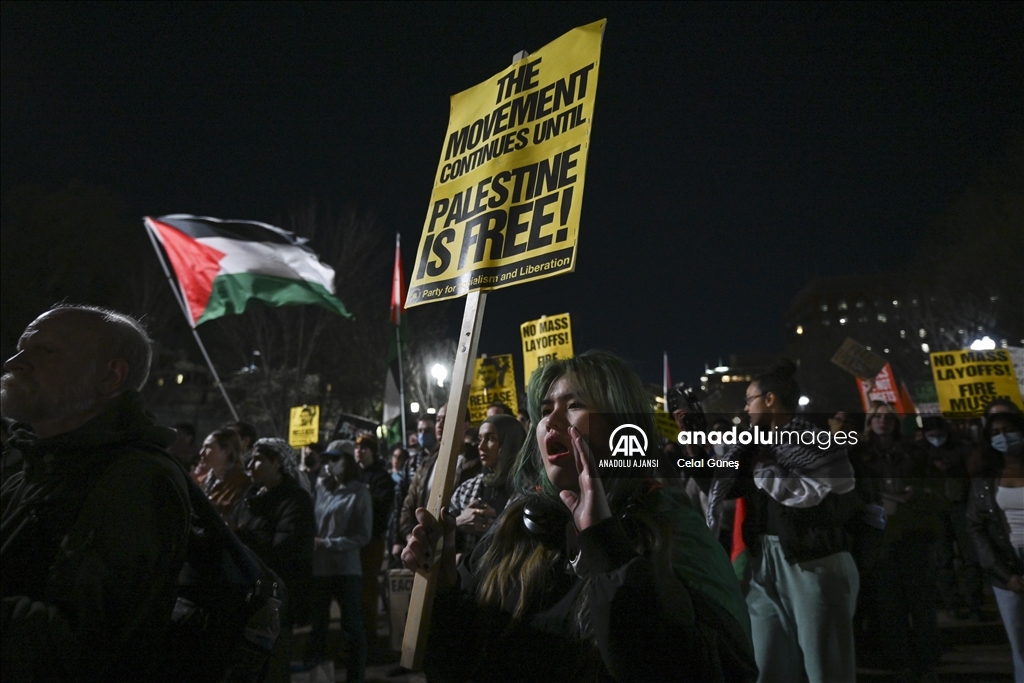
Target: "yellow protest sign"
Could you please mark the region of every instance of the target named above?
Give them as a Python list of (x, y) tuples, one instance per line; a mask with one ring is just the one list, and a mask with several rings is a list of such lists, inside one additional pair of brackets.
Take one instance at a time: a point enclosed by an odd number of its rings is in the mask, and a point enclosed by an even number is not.
[(656, 407), (654, 413), (655, 421), (655, 425), (660, 435), (670, 442), (677, 442), (677, 438), (680, 431), (672, 415), (669, 414), (659, 407)]
[(957, 351), (934, 352), (929, 355), (934, 382), (943, 416), (956, 419), (968, 418), (981, 416), (989, 403), (996, 398), (1007, 398), (1023, 409), (1024, 405), (1015, 374), (1010, 353), (1005, 349), (978, 351), (965, 349)]
[(488, 406), (497, 402), (503, 403), (514, 412), (518, 409), (518, 403), (512, 354), (494, 356), (483, 356), (476, 359), (474, 372), (470, 386), (470, 392), (468, 406), (472, 424), (479, 424), (485, 420)]
[(535, 370), (549, 362), (573, 357), (573, 346), (569, 313), (550, 316), (543, 316), (539, 319), (525, 322), (521, 326), (521, 333), (524, 363), (524, 385), (528, 385), (530, 378)]
[(569, 272), (574, 268), (586, 166), (597, 85), (601, 42), (605, 20), (572, 30), (484, 82), (452, 97), (449, 123), (407, 297), (406, 307), (458, 297), (472, 290), (486, 291)]
[(315, 443), (319, 440), (319, 425), (320, 409), (318, 405), (303, 405), (290, 408), (289, 431), (289, 444), (295, 448)]

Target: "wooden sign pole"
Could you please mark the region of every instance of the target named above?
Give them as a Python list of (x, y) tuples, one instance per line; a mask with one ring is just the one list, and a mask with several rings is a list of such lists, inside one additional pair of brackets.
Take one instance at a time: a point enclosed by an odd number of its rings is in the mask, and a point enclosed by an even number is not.
[[(447, 507), (454, 491), (457, 459), (463, 443), (466, 413), (471, 379), (474, 368), (487, 294), (479, 289), (468, 293), (456, 354), (444, 428), (438, 458), (435, 467), (434, 483), (429, 496), (427, 510), (438, 520), (441, 510)], [(443, 536), (436, 539), (431, 555), (439, 560), (432, 563), (426, 576), (416, 572), (410, 600), (402, 647), (401, 666), (417, 672), (421, 669), (425, 651), (444, 540)], [(512, 65), (528, 57), (529, 53), (524, 50), (514, 54)]]
[[(441, 510), (447, 507), (454, 489), (457, 459), (463, 443), (465, 425), (464, 418), (467, 407), (470, 386), (487, 294), (476, 289), (468, 294), (454, 365), (452, 381), (443, 433), (427, 510), (439, 520)], [(431, 555), (439, 560), (433, 562), (427, 575), (416, 573), (410, 600), (402, 647), (401, 666), (416, 671), (421, 669), (431, 617), (433, 602), (443, 545), (443, 536), (437, 539)]]

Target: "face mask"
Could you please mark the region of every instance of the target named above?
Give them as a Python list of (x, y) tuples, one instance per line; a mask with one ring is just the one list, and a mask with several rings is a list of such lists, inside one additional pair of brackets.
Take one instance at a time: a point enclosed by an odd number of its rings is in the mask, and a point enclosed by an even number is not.
[(340, 477), (342, 473), (343, 466), (343, 462), (339, 459), (338, 461), (333, 461), (329, 463), (327, 468), (329, 473), (335, 477)]
[(992, 447), (1001, 453), (1015, 455), (1020, 452), (1024, 445), (1024, 436), (1019, 432), (1008, 432), (993, 436), (991, 440)]
[(422, 448), (429, 450), (433, 448), (436, 443), (436, 436), (431, 432), (417, 433), (417, 441)]
[(930, 436), (926, 437), (928, 442), (935, 447), (940, 447), (946, 443), (947, 438), (944, 434), (943, 436)]
[(724, 444), (714, 444), (713, 447), (714, 453), (719, 456), (724, 455), (726, 449)]

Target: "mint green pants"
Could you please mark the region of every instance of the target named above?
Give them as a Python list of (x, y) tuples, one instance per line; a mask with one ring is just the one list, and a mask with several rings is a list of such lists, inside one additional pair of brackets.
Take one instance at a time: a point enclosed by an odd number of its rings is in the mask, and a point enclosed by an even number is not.
[(746, 600), (750, 615), (756, 660), (760, 670), (759, 683), (856, 683), (856, 669), (854, 647), (853, 618), (859, 586), (859, 575), (851, 554), (843, 552), (816, 560), (791, 565), (785, 559), (777, 536), (763, 536), (761, 561), (754, 560), (750, 585)]

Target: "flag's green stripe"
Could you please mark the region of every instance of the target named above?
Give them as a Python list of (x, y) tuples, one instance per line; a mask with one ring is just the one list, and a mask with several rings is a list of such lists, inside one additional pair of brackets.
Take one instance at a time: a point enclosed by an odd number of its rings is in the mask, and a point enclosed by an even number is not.
[(346, 317), (352, 317), (343, 304), (322, 285), (306, 281), (249, 273), (219, 275), (214, 281), (211, 296), (203, 313), (196, 325), (225, 315), (240, 314), (244, 312), (250, 300), (257, 299), (273, 306), (279, 306), (295, 304), (310, 304), (319, 305)]
[(749, 554), (747, 549), (744, 549), (732, 562), (735, 574), (738, 580), (742, 582), (745, 580), (746, 571), (749, 560)]

